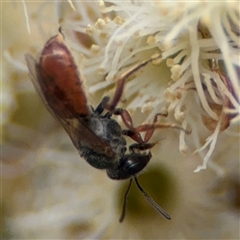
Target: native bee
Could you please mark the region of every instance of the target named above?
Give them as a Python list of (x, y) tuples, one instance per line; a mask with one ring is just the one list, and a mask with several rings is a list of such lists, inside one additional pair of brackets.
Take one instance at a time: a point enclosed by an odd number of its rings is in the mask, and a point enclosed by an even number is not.
[[(122, 95), (126, 80), (135, 72), (146, 65), (154, 59), (150, 59), (135, 66), (120, 77), (117, 82), (115, 93), (111, 100), (109, 96), (105, 96), (96, 108), (89, 105), (85, 92), (81, 75), (70, 51), (64, 41), (64, 37), (60, 29), (58, 36), (54, 36), (47, 41), (37, 61), (32, 55), (26, 54), (25, 56), (31, 79), (49, 112), (59, 121), (71, 139), (80, 156), (86, 160), (92, 166), (99, 169), (105, 169), (109, 178), (119, 180), (130, 179), (130, 183), (125, 195), (120, 222), (124, 220), (126, 205), (126, 200), (133, 178), (139, 189), (155, 209), (167, 219), (171, 218), (141, 187), (137, 179), (136, 174), (146, 167), (152, 156), (150, 151), (144, 153), (156, 144), (148, 142), (156, 128), (175, 128), (188, 132), (176, 124), (162, 123), (158, 123), (157, 118), (159, 114), (156, 115), (152, 124), (143, 124), (135, 128), (128, 110), (116, 107)], [(111, 117), (114, 115), (120, 115), (127, 129), (122, 129), (118, 122)], [(127, 147), (125, 136), (132, 138), (136, 143)], [(145, 136), (143, 140), (139, 132), (145, 132)], [(161, 58), (159, 54), (156, 58)]]

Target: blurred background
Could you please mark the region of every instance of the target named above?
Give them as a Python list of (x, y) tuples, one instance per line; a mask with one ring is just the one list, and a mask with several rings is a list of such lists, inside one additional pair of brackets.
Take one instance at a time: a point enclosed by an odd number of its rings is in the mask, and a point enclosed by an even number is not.
[[(28, 71), (24, 57), (24, 53), (30, 53), (37, 58), (47, 40), (58, 33), (58, 26), (63, 26), (64, 35), (85, 78), (86, 91), (90, 103), (95, 106), (106, 93), (112, 93), (114, 83), (104, 81), (104, 74), (99, 74), (99, 67), (102, 60), (97, 60), (96, 50), (105, 55), (95, 46), (102, 46), (82, 31), (89, 24), (93, 25), (101, 17), (116, 18), (116, 12), (101, 13), (102, 5), (97, 2), (37, 2), (33, 1), (21, 2), (10, 1), (1, 3), (2, 21), (2, 30), (1, 113), (2, 144), (1, 159), (2, 190), (1, 199), (1, 228), (2, 239), (239, 239), (240, 184), (239, 173), (239, 124), (233, 124), (219, 135), (217, 144), (211, 159), (215, 164), (198, 173), (193, 173), (197, 166), (202, 164), (203, 154), (193, 154), (194, 149), (193, 145), (197, 142), (202, 146), (209, 133), (202, 123), (197, 126), (201, 132), (199, 140), (195, 142), (186, 137), (191, 150), (184, 156), (179, 150), (179, 132), (172, 130), (157, 130), (152, 139), (153, 142), (163, 138), (152, 150), (153, 157), (148, 166), (139, 177), (139, 181), (152, 198), (171, 215), (172, 220), (168, 221), (158, 214), (149, 204), (141, 193), (133, 185), (129, 195), (126, 218), (122, 224), (118, 222), (121, 213), (123, 197), (129, 181), (111, 181), (104, 172), (93, 168), (82, 159), (59, 123), (49, 114), (37, 93), (28, 75)], [(128, 107), (137, 126), (147, 119), (134, 102), (135, 96), (129, 101), (121, 102), (121, 106)], [(153, 76), (157, 70), (155, 66), (150, 66), (139, 73), (146, 77)], [(129, 2), (125, 5), (131, 9), (142, 4)], [(169, 71), (163, 69), (161, 74), (169, 77)], [(100, 43), (104, 46), (108, 39), (103, 37)], [(153, 52), (140, 56), (144, 59), (148, 58)], [(144, 80), (140, 76), (139, 85)], [(131, 91), (131, 83), (126, 88)]]

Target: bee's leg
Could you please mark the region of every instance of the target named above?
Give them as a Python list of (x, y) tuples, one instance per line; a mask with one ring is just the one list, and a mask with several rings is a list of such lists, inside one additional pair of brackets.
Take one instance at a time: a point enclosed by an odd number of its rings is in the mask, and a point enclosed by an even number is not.
[[(163, 116), (167, 116), (167, 114), (162, 114), (160, 113), (155, 115), (153, 122), (153, 124), (145, 124), (139, 126), (135, 128), (134, 128), (131, 117), (127, 110), (118, 108), (112, 113), (116, 115), (121, 115), (122, 118), (124, 123), (124, 124), (129, 128), (125, 130), (124, 129), (122, 133), (130, 137), (134, 140), (139, 143), (146, 143), (149, 141), (153, 134), (155, 129), (154, 127), (154, 123), (155, 125), (157, 121), (157, 117), (160, 115)], [(140, 130), (142, 132), (146, 132), (143, 140), (140, 134)], [(148, 125), (152, 126), (150, 127), (148, 127)]]
[[(134, 140), (139, 143), (147, 143), (151, 138), (156, 128), (170, 128), (177, 129), (181, 131), (183, 131), (187, 134), (191, 134), (191, 131), (187, 130), (176, 124), (168, 122), (164, 123), (159, 123), (157, 122), (158, 116), (162, 116), (166, 117), (168, 115), (166, 114), (159, 113), (155, 115), (152, 125), (151, 123), (147, 124), (143, 124), (137, 127), (134, 127), (132, 121), (130, 114), (124, 109), (116, 109), (114, 113), (114, 114), (118, 115), (122, 115), (121, 116), (125, 124), (128, 128), (127, 130), (123, 130), (123, 134), (128, 136), (132, 138)], [(139, 132), (146, 132), (143, 140)]]
[(147, 150), (152, 148), (157, 143), (133, 143), (135, 144), (131, 144), (129, 147), (129, 151), (132, 152), (138, 152)]
[(187, 134), (190, 134), (191, 132), (191, 130), (187, 130), (177, 124), (172, 123), (168, 122), (162, 123), (157, 123), (157, 117), (162, 114), (156, 114), (154, 118), (154, 120), (152, 124), (143, 124), (135, 128), (135, 131), (140, 132), (146, 132), (145, 136), (144, 137), (144, 142), (148, 142), (149, 140), (152, 136), (155, 130), (155, 129), (160, 128), (170, 128), (177, 129), (181, 131), (183, 131)]
[(123, 131), (122, 129), (122, 134), (127, 136), (131, 138), (135, 141), (140, 144), (143, 143), (144, 143), (144, 142), (139, 132), (135, 131), (136, 130), (125, 129)]
[(125, 83), (129, 78), (131, 76), (136, 72), (145, 66), (149, 63), (155, 60), (161, 60), (161, 54), (157, 54), (156, 56), (137, 64), (123, 74), (121, 76), (117, 81), (117, 84), (115, 92), (111, 101), (105, 105), (105, 108), (111, 112), (113, 112), (115, 109), (123, 93)]

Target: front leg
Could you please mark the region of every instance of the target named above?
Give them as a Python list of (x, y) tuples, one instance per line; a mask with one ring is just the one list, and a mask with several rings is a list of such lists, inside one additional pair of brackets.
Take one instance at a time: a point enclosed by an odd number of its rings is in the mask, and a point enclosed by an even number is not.
[(148, 142), (152, 135), (155, 130), (155, 129), (162, 128), (160, 129), (169, 128), (176, 129), (182, 131), (183, 131), (187, 134), (190, 134), (191, 132), (191, 130), (187, 130), (180, 126), (176, 124), (168, 122), (164, 123), (157, 123), (147, 124), (143, 124), (135, 128), (137, 129), (134, 129), (138, 132), (146, 132), (146, 134), (144, 138), (144, 142)]
[(131, 152), (135, 152), (144, 151), (150, 149), (155, 146), (156, 143), (133, 143), (135, 144), (131, 144), (129, 147), (129, 151)]
[(143, 141), (141, 136), (139, 132), (135, 131), (136, 130), (124, 129), (126, 130), (122, 130), (122, 134), (127, 136), (131, 138), (138, 143), (144, 143), (144, 141)]
[(123, 121), (123, 122), (127, 128), (131, 130), (131, 129), (133, 130), (134, 129), (133, 122), (131, 116), (127, 110), (125, 109), (119, 108), (115, 108), (117, 109), (113, 109), (115, 110), (111, 112), (115, 115), (120, 115)]

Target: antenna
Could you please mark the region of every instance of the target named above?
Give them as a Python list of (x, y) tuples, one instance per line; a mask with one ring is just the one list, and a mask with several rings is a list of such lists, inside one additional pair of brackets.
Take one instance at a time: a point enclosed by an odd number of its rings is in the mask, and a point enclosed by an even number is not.
[[(171, 218), (168, 213), (167, 213), (151, 198), (143, 189), (139, 183), (136, 176), (134, 176), (134, 179), (138, 188), (148, 201), (157, 212), (158, 212), (168, 220), (171, 220)], [(120, 223), (123, 222), (124, 219), (126, 214), (126, 206), (127, 196), (131, 187), (132, 182), (132, 178), (131, 178), (127, 189), (125, 193), (124, 198), (122, 210), (121, 217), (120, 215), (119, 221)]]
[(146, 198), (150, 204), (154, 207), (154, 209), (164, 216), (166, 219), (171, 220), (171, 217), (156, 203), (143, 189), (140, 185), (135, 175), (134, 178), (134, 179), (138, 188)]
[(124, 218), (125, 218), (126, 208), (126, 204), (127, 196), (129, 192), (132, 182), (132, 178), (131, 177), (129, 184), (129, 185), (126, 191), (124, 196), (124, 200), (122, 210), (121, 217), (120, 215), (119, 221), (120, 223), (123, 222)]

